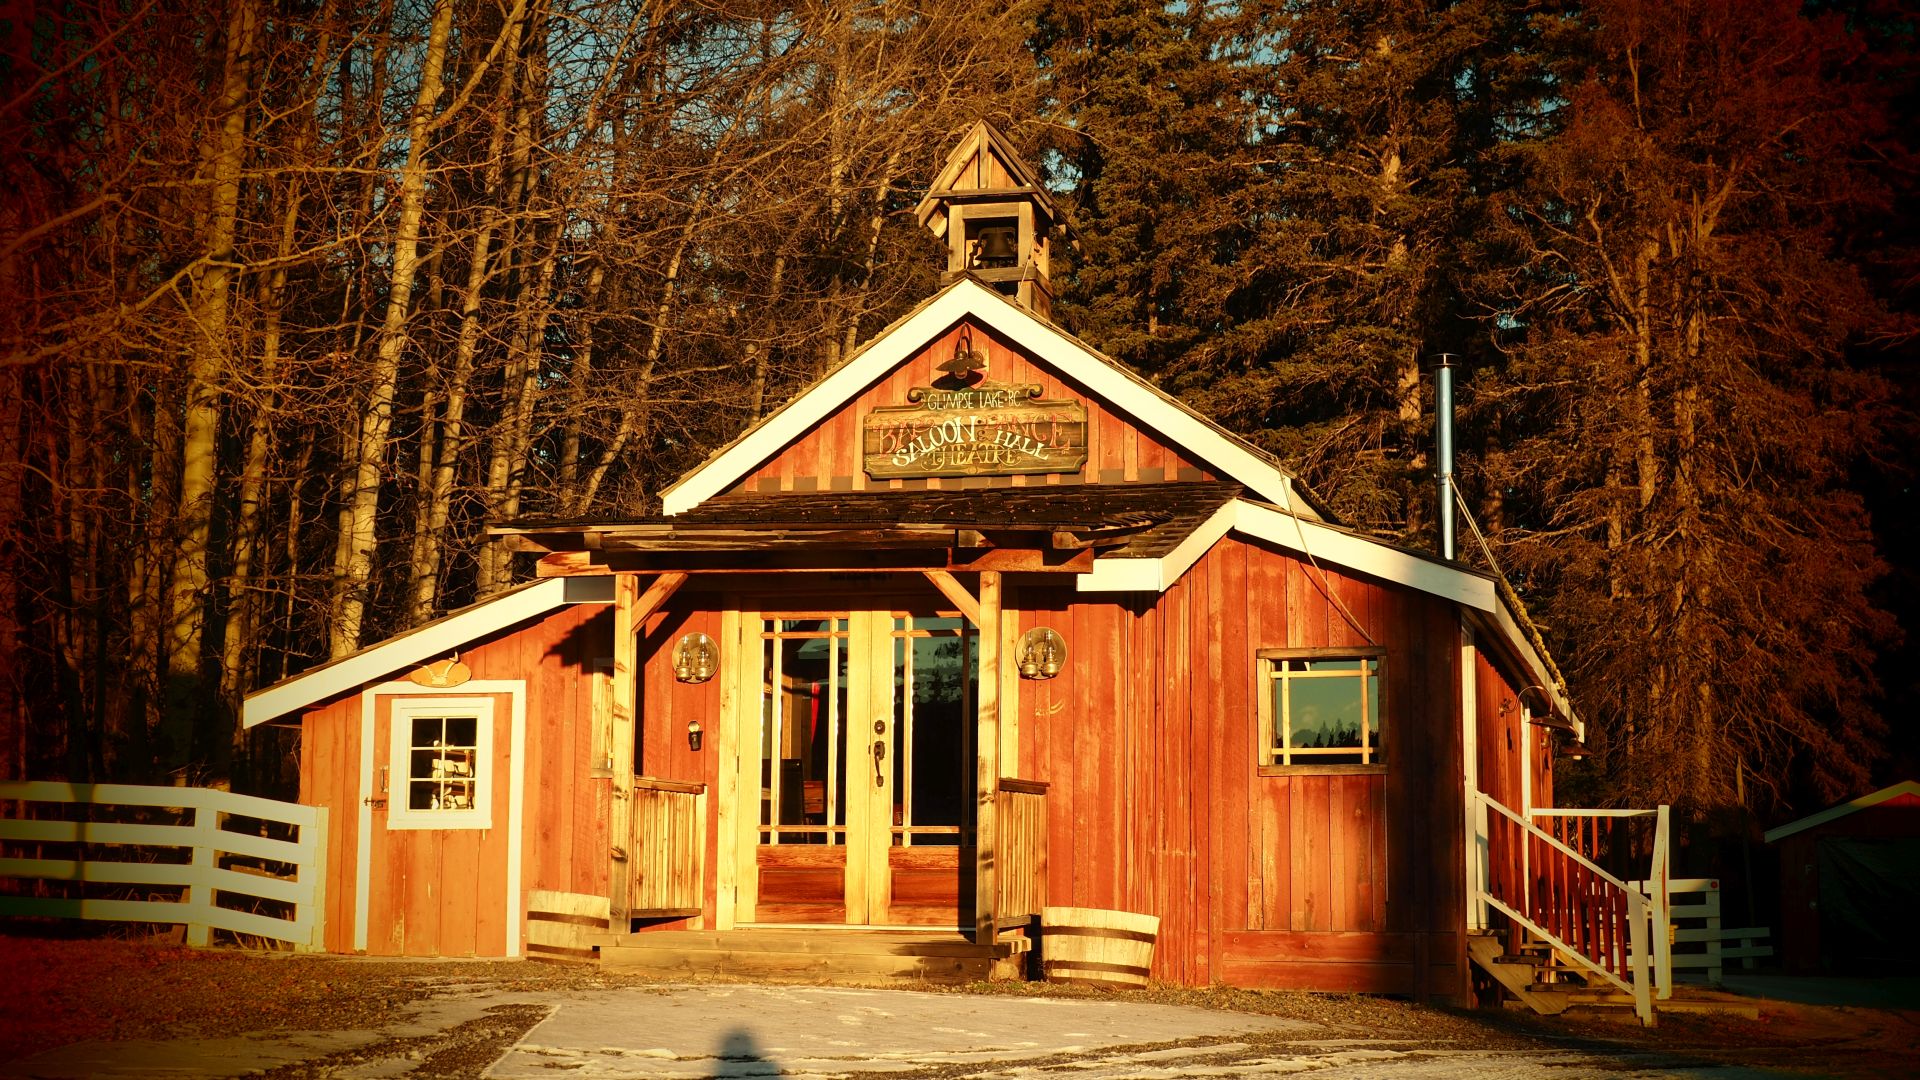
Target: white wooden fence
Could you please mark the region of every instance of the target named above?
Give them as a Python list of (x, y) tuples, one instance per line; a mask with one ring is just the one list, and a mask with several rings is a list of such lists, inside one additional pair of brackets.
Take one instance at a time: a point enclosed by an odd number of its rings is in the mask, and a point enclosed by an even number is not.
[(1715, 984), (1722, 982), (1726, 961), (1739, 960), (1743, 968), (1752, 970), (1756, 958), (1772, 957), (1773, 947), (1763, 943), (1771, 934), (1767, 927), (1723, 928), (1720, 883), (1717, 878), (1670, 879), (1666, 889), (1673, 898), (1669, 934), (1672, 945), (1670, 964), (1673, 969)]
[[(289, 942), (302, 951), (320, 949), (325, 898), (326, 810), (203, 788), (0, 781), (0, 916), (57, 917), (184, 925), (189, 944), (209, 944), (213, 929)], [(133, 898), (100, 895), (118, 892)]]

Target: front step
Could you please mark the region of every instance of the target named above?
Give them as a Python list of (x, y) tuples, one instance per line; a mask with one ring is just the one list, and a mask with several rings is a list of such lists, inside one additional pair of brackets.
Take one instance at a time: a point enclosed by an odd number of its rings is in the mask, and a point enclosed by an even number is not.
[(995, 962), (1013, 951), (1006, 945), (981, 947), (965, 936), (954, 932), (818, 930), (664, 931), (609, 935), (600, 942), (600, 961), (605, 968), (674, 976), (724, 976), (776, 980), (873, 982), (898, 980), (962, 983), (989, 979)]
[(1483, 969), (1517, 999), (1540, 1015), (1556, 1015), (1565, 1011), (1571, 1002), (1571, 995), (1565, 990), (1541, 989), (1535, 982), (1539, 969), (1535, 962), (1509, 962), (1502, 945), (1501, 935), (1472, 933), (1467, 938), (1470, 960)]

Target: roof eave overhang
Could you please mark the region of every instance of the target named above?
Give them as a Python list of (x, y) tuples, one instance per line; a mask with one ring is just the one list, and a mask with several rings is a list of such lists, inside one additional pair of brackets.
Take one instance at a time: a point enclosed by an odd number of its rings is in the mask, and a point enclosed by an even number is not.
[(1507, 666), (1522, 673), (1545, 697), (1549, 712), (1541, 719), (1550, 726), (1567, 728), (1579, 742), (1585, 740), (1585, 727), (1550, 668), (1521, 626), (1493, 578), (1399, 549), (1274, 507), (1237, 499), (1224, 506), (1171, 553), (1157, 558), (1112, 558), (1097, 560), (1093, 572), (1076, 579), (1079, 592), (1164, 591), (1183, 576), (1219, 539), (1230, 532), (1269, 543), (1317, 562), (1322, 562), (1412, 588), (1458, 604)]
[(1920, 796), (1920, 782), (1904, 781), (1880, 790), (1765, 832), (1763, 836), (1764, 842), (1771, 843), (1871, 808), (1903, 795)]
[(541, 580), (504, 592), (389, 639), (291, 677), (245, 697), (241, 716), (246, 729), (277, 721), (307, 707), (388, 676), (411, 665), (464, 648), (471, 642), (568, 604), (613, 602), (611, 579), (573, 577)]

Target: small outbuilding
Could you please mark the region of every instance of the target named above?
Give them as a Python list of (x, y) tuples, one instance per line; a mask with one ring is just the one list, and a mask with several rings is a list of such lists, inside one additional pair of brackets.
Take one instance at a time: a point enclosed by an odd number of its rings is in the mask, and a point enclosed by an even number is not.
[(1765, 832), (1765, 842), (1778, 845), (1783, 958), (1790, 973), (1910, 973), (1920, 961), (1920, 939), (1908, 931), (1915, 912), (1920, 910), (1920, 782), (1905, 781)]

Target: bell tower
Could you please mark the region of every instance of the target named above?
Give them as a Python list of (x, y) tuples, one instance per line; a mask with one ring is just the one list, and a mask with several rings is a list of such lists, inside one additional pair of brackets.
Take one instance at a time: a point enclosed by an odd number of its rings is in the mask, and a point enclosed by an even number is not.
[(1048, 270), (1054, 227), (1061, 223), (1054, 202), (1002, 133), (980, 120), (962, 138), (916, 209), (917, 219), (948, 245), (947, 280), (969, 273), (1044, 318), (1050, 318), (1052, 291)]

